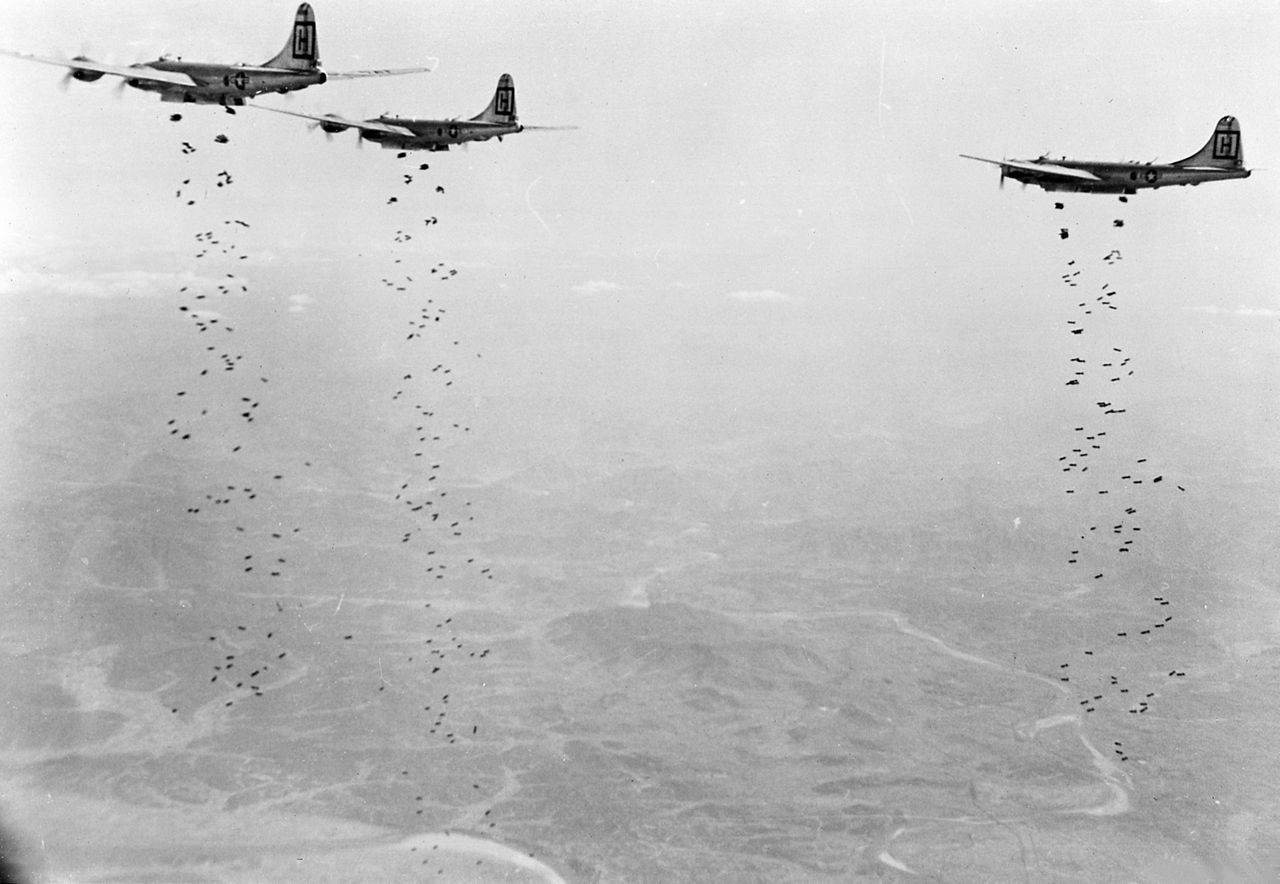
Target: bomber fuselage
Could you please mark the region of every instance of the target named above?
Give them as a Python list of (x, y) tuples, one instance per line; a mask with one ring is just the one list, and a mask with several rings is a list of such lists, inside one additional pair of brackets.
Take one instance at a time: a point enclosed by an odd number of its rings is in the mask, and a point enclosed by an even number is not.
[(1077, 169), (1094, 175), (1101, 180), (1096, 182), (1082, 179), (1063, 179), (1038, 175), (1033, 171), (1017, 167), (1006, 167), (1005, 176), (1025, 183), (1037, 185), (1048, 191), (1092, 192), (1097, 193), (1134, 193), (1139, 189), (1173, 186), (1198, 185), (1203, 182), (1250, 177), (1250, 169), (1183, 166), (1170, 164), (1081, 161), (1064, 159), (1050, 160), (1045, 156), (1029, 162), (1033, 164), (1044, 163), (1057, 167)]
[(190, 62), (173, 59), (160, 59), (140, 67), (186, 75), (196, 82), (195, 86), (162, 83), (141, 79), (128, 79), (126, 84), (143, 91), (158, 93), (162, 101), (207, 104), (212, 103), (242, 105), (246, 99), (265, 93), (286, 93), (326, 82), (327, 78), (324, 72), (318, 69), (309, 71), (242, 65)]
[(413, 137), (374, 130), (363, 130), (363, 137), (388, 149), (411, 150), (447, 151), (451, 146), (473, 141), (482, 141), (520, 132), (523, 127), (517, 123), (501, 123), (472, 120), (438, 120), (403, 118), (383, 116), (372, 121), (402, 128), (414, 133)]

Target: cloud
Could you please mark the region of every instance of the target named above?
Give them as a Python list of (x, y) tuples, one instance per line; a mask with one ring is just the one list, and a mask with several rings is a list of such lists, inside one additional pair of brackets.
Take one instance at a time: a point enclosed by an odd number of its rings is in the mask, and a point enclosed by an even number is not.
[(621, 290), (622, 286), (615, 282), (604, 280), (592, 280), (572, 287), (572, 291), (579, 294), (597, 294)]
[(305, 294), (295, 294), (288, 297), (289, 305), (288, 312), (295, 313), (302, 313), (311, 305), (315, 304), (316, 300), (312, 296)]
[(199, 276), (189, 271), (179, 273), (136, 270), (64, 273), (59, 271), (10, 268), (0, 273), (0, 293), (39, 293), (100, 298), (134, 297), (147, 298), (176, 294), (181, 287), (218, 285), (216, 281)]
[(1280, 309), (1259, 307), (1252, 307), (1240, 305), (1235, 308), (1224, 308), (1217, 305), (1207, 305), (1203, 306), (1191, 307), (1184, 308), (1189, 311), (1205, 313), (1213, 315), (1221, 315), (1245, 317), (1280, 318)]
[(780, 303), (791, 302), (795, 300), (792, 296), (772, 289), (763, 289), (759, 290), (741, 290), (728, 293), (725, 297), (729, 299), (747, 302), (764, 303)]

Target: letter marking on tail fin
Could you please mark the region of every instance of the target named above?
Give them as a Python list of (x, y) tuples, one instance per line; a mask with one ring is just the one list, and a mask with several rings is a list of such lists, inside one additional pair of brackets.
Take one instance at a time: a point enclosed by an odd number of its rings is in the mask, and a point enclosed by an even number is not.
[(315, 21), (301, 20), (295, 22), (293, 37), (293, 46), (292, 53), (294, 58), (309, 61), (315, 59)]
[(1232, 160), (1238, 159), (1239, 151), (1239, 132), (1233, 131), (1218, 131), (1215, 136), (1212, 155), (1213, 159)]
[(505, 82), (498, 87), (495, 97), (495, 113), (499, 115), (508, 116), (514, 114), (514, 88), (507, 82)]

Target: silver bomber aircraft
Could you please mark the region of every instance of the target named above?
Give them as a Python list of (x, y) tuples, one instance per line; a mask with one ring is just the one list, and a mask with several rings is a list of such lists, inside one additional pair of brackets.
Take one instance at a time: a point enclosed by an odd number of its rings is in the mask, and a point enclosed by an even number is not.
[(388, 149), (446, 151), (454, 145), (497, 138), (500, 142), (504, 136), (528, 130), (572, 129), (577, 127), (526, 126), (518, 121), (513, 80), (509, 74), (503, 74), (499, 80), (494, 96), (485, 110), (468, 120), (452, 119), (415, 119), (385, 115), (365, 120), (346, 119), (335, 114), (315, 115), (256, 105), (260, 109), (310, 120), (328, 135), (355, 128), (361, 140), (373, 141)]
[(1210, 139), (1197, 153), (1169, 164), (1149, 163), (1080, 161), (1067, 159), (1051, 160), (1046, 155), (1030, 161), (1014, 160), (994, 160), (962, 154), (962, 157), (998, 165), (1001, 171), (1001, 186), (1006, 177), (1028, 184), (1035, 184), (1047, 191), (1135, 194), (1139, 189), (1189, 185), (1196, 186), (1204, 182), (1250, 177), (1251, 171), (1243, 166), (1241, 130), (1236, 117), (1224, 116), (1218, 122)]
[(247, 99), (265, 93), (287, 93), (335, 79), (391, 76), (429, 72), (435, 68), (435, 59), (426, 67), (327, 72), (320, 67), (315, 16), (309, 3), (302, 3), (297, 10), (289, 39), (278, 54), (260, 65), (189, 62), (166, 56), (151, 62), (124, 66), (101, 64), (83, 56), (67, 59), (48, 58), (5, 50), (0, 53), (21, 59), (65, 67), (69, 70), (64, 79), (92, 82), (106, 75), (121, 77), (124, 84), (140, 90), (158, 93), (162, 101), (222, 105), (229, 109), (244, 105)]

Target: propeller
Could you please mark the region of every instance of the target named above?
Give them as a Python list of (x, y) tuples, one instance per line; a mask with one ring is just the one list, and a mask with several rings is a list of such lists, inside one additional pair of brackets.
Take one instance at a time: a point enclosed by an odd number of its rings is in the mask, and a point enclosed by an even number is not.
[(308, 123), (308, 129), (313, 131), (320, 128), (324, 133), (327, 141), (332, 141), (334, 134), (340, 133), (352, 127), (344, 122), (341, 122), (342, 118), (333, 114), (326, 114), (322, 120), (318, 120)]
[(327, 141), (332, 141), (333, 133), (330, 128), (324, 126), (322, 122), (318, 121), (315, 121), (307, 123), (307, 128), (310, 132), (319, 129), (323, 131)]
[[(83, 82), (93, 82), (101, 78), (103, 74), (99, 72), (80, 69), (73, 67), (68, 67), (67, 71), (59, 81), (59, 88), (64, 91), (68, 88), (70, 81), (74, 79)], [(81, 53), (70, 59), (68, 64), (78, 61), (90, 62), (94, 61), (87, 54), (88, 50), (82, 47)]]

